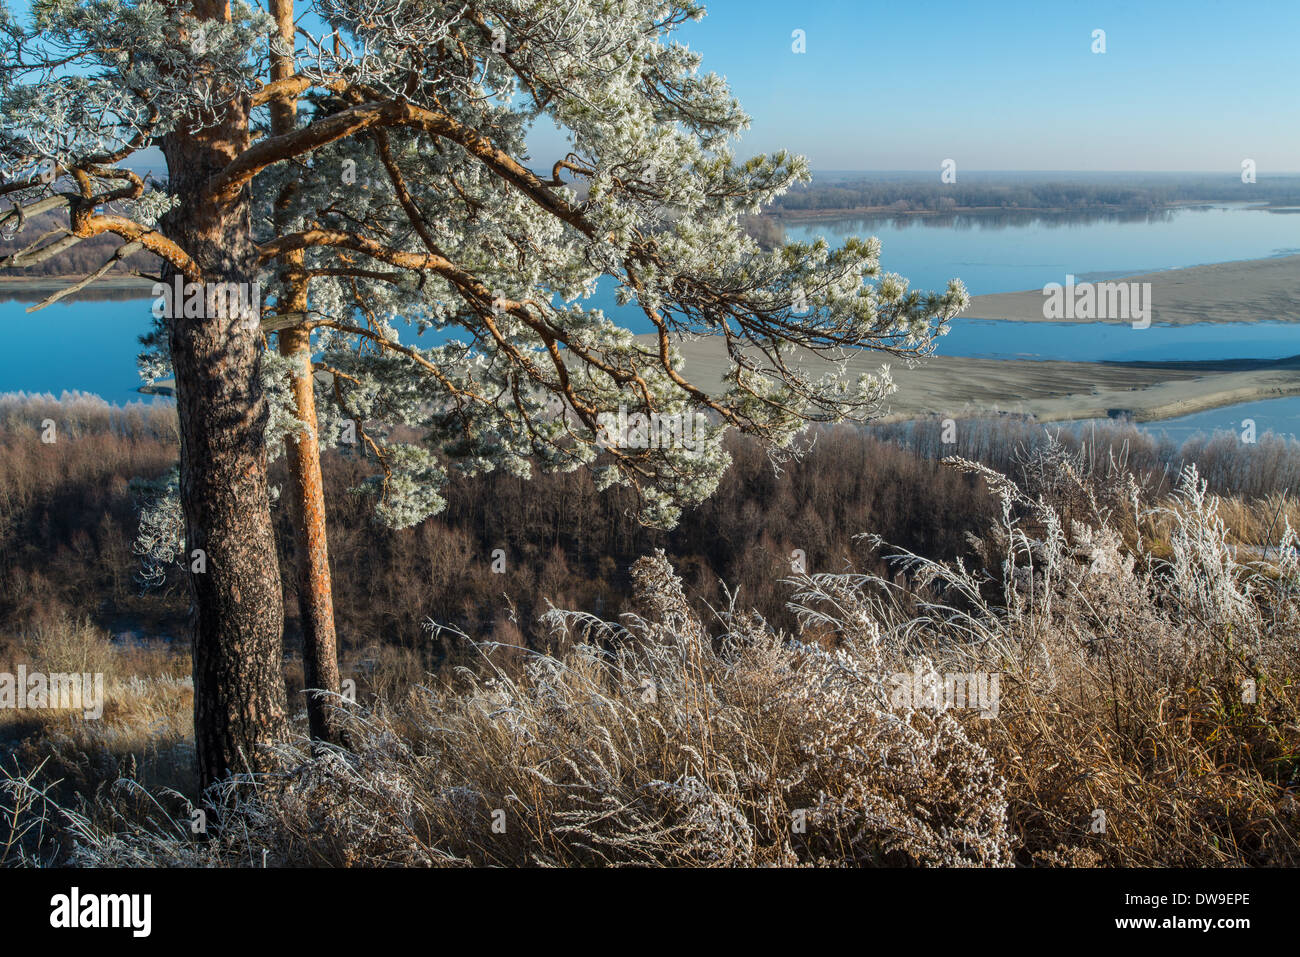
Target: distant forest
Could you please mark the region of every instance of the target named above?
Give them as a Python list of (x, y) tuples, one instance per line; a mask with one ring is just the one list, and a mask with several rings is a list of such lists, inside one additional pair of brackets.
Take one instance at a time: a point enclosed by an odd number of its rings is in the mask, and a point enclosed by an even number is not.
[[(3, 262), (5, 258), (34, 245), (39, 248), (68, 230), (68, 215), (51, 212), (29, 218), (20, 231), (15, 232), (7, 228), (0, 233), (0, 262), (4, 267), (0, 272), (0, 278), (21, 277), (78, 277), (91, 273), (105, 263), (122, 242), (118, 236), (103, 234), (86, 239), (39, 263), (21, 268), (14, 268)], [(109, 276), (126, 275), (133, 269), (157, 275), (160, 261), (151, 253), (140, 251), (116, 266)]]
[[(323, 457), (323, 480), (331, 509), (329, 540), (340, 645), (348, 656), (402, 647), (421, 658), (419, 670), (469, 663), (476, 653), (453, 631), (431, 636), (421, 623), (430, 620), (511, 648), (555, 649), (540, 617), (552, 603), (614, 617), (631, 610), (629, 568), (638, 557), (664, 548), (702, 615), (728, 602), (722, 583), (739, 590), (741, 604), (788, 631), (796, 627), (784, 585), (794, 548), (804, 549), (811, 570), (894, 572), (858, 533), (869, 532), (916, 554), (971, 560), (973, 541), (997, 515), (998, 503), (979, 479), (941, 465), (940, 458), (955, 453), (985, 463), (1022, 483), (1034, 480), (1023, 464), (1028, 451), (1044, 446), (1050, 430), (1026, 418), (1004, 417), (958, 422), (959, 445), (944, 444), (938, 416), (910, 424), (824, 428), (808, 439), (806, 454), (776, 470), (764, 450), (748, 436), (728, 436), (733, 462), (717, 491), (672, 531), (649, 530), (633, 520), (634, 496), (625, 488), (598, 492), (589, 472), (539, 473), (530, 481), (500, 472), (472, 480), (452, 479), (445, 511), (413, 528), (393, 532), (374, 523), (372, 499), (348, 492), (362, 483), (367, 467), (358, 455), (329, 449)], [(7, 640), (60, 620), (89, 616), (97, 626), (182, 634), (189, 601), (180, 565), (169, 566), (164, 587), (142, 593), (133, 546), (141, 506), (155, 492), (136, 480), (163, 478), (177, 459), (175, 405), (138, 403), (113, 410), (101, 399), (9, 395), (0, 397), (0, 659)], [(1247, 446), (1233, 434), (1195, 437), (1182, 446), (1117, 421), (1079, 435), (1059, 430), (1069, 449), (1090, 449), (1088, 460), (1100, 469), (1115, 456), (1156, 494), (1166, 494), (1184, 466), (1194, 462), (1212, 490), (1227, 497), (1224, 514), (1244, 542), (1275, 541), (1286, 521), (1300, 528), (1296, 505), (1280, 493), (1300, 487), (1300, 446), (1268, 435)], [(288, 509), (275, 508), (291, 645), (300, 635)], [(36, 439), (47, 417), (68, 440), (49, 446)], [(283, 456), (272, 467), (272, 485), (283, 488), (288, 480)], [(492, 553), (500, 547), (507, 556), (504, 574), (493, 573)]]
[(1206, 176), (1175, 177), (1146, 174), (1023, 174), (959, 173), (956, 183), (941, 183), (938, 172), (923, 180), (918, 174), (861, 173), (815, 174), (812, 183), (796, 188), (776, 201), (775, 214), (864, 209), (877, 209), (895, 212), (939, 212), (977, 208), (1044, 210), (1156, 210), (1180, 203), (1246, 201), (1278, 206), (1300, 203), (1300, 175), (1261, 177), (1254, 183), (1242, 183), (1240, 177)]

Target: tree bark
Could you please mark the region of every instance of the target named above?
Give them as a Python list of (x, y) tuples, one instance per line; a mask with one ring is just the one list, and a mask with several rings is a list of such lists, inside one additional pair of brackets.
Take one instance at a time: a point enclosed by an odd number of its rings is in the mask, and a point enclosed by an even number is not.
[[(264, 748), (287, 735), (286, 694), (282, 663), (283, 604), (267, 483), (264, 431), (269, 411), (260, 381), (260, 327), (237, 310), (201, 309), (202, 315), (186, 316), (179, 303), (173, 303), (169, 334), (180, 428), (180, 492), (186, 527), (186, 562), (192, 598), (195, 736), (200, 779), (204, 786), (233, 772), (265, 770), (270, 764)], [(162, 231), (190, 251), (206, 282), (248, 283), (254, 291), (258, 270), (252, 238), (249, 188), (223, 204), (202, 199), (208, 180), (249, 144), (248, 101), (234, 101), (217, 124), (199, 132), (180, 129), (162, 138), (171, 188), (183, 202), (162, 219)], [(168, 268), (163, 277), (172, 283), (175, 270)]]
[[(336, 710), (340, 681), (326, 527), (326, 515), (320, 459), (309, 326), (282, 329), (278, 334), (279, 352), (289, 360), (295, 415), (307, 427), (305, 432), (285, 440), (289, 477), (288, 498), (294, 533), (295, 572), (303, 640), (303, 656), (309, 726), (312, 738), (338, 744), (346, 741)], [(277, 302), (277, 313), (306, 312), (308, 305), (307, 280), (293, 273), (303, 267), (305, 256), (301, 250), (285, 254), (286, 271), (281, 277), (283, 291)], [(289, 95), (270, 102), (272, 134), (281, 136), (296, 128), (296, 97)], [(272, 0), (270, 9), (277, 22), (278, 31), (288, 50), (294, 49), (293, 0)], [(294, 74), (293, 56), (273, 51), (270, 80), (285, 80)], [(283, 227), (285, 210), (292, 191), (292, 185), (276, 200), (276, 224)]]
[(296, 580), (303, 637), (303, 659), (310, 732), (313, 738), (341, 745), (346, 739), (336, 710), (338, 698), (330, 699), (341, 691), (326, 530), (326, 517), (318, 440), (309, 329), (293, 328), (279, 331), (279, 351), (292, 362), (291, 380), (296, 415), (309, 429), (285, 441), (289, 475), (288, 499), (294, 532)]

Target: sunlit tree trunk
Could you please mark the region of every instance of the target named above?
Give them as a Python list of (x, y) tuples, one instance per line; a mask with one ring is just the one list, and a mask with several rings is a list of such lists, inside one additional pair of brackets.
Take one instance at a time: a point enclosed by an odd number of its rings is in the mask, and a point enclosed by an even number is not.
[[(307, 429), (285, 440), (289, 480), (286, 490), (294, 533), (295, 572), (303, 640), (304, 675), (311, 737), (340, 744), (344, 738), (330, 694), (339, 695), (340, 683), (326, 528), (326, 515), (319, 449), (309, 326), (284, 327), (278, 334), (280, 353), (289, 360), (294, 413)], [(294, 274), (303, 267), (304, 252), (296, 251), (285, 255), (282, 295), (276, 306), (279, 313), (304, 313), (308, 307), (307, 280)], [(289, 96), (271, 103), (272, 132), (277, 136), (294, 130), (297, 97)], [(289, 50), (293, 48), (293, 0), (272, 0), (271, 11)], [(292, 56), (272, 54), (271, 80), (280, 80), (293, 76), (294, 64)], [(277, 220), (284, 209), (285, 195), (277, 203)]]
[(289, 481), (286, 490), (293, 524), (296, 580), (303, 638), (303, 657), (309, 724), (313, 738), (341, 744), (343, 736), (334, 707), (325, 692), (339, 693), (340, 685), (326, 528), (326, 517), (319, 449), (316, 433), (316, 416), (309, 330), (296, 328), (279, 332), (279, 350), (292, 363), (291, 382), (296, 416), (310, 428), (286, 441)]

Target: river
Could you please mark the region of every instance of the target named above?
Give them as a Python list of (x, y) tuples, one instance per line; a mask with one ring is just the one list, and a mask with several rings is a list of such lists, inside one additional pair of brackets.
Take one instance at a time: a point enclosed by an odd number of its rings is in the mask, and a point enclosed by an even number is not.
[[(961, 215), (942, 217), (871, 217), (786, 224), (787, 239), (807, 241), (820, 235), (836, 245), (849, 235), (876, 235), (883, 241), (882, 268), (908, 277), (914, 288), (942, 288), (950, 278), (961, 278), (973, 295), (1039, 288), (1070, 273), (1080, 278), (1131, 275), (1163, 269), (1300, 252), (1300, 211), (1273, 211), (1241, 204), (1226, 204), (1137, 215), (1098, 216), (1024, 213)], [(0, 354), (0, 392), (92, 392), (116, 403), (149, 399), (136, 393), (138, 337), (150, 328), (150, 299), (119, 301), (75, 301), (27, 314), (25, 302), (0, 302), (0, 325), (6, 347)], [(1300, 337), (1291, 323), (1274, 322), (1157, 326), (1137, 331), (1126, 325), (1021, 323), (961, 317), (939, 345), (942, 354), (1037, 359), (1145, 361), (1228, 358), (1276, 358), (1300, 353)], [(601, 308), (635, 332), (650, 331), (645, 320), (634, 307), (616, 306), (612, 281), (605, 280), (585, 306)], [(1235, 407), (1165, 425), (1170, 430), (1233, 422), (1249, 416)], [(1297, 431), (1296, 400), (1277, 400), (1281, 405), (1262, 403), (1264, 419), (1291, 422), (1290, 431)]]

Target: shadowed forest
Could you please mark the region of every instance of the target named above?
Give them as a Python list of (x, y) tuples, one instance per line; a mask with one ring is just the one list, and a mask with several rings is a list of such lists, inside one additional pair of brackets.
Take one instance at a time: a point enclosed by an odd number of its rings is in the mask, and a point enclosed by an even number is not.
[[(411, 529), (395, 531), (373, 521), (372, 498), (358, 490), (366, 471), (355, 455), (329, 449), (322, 463), (331, 510), (330, 543), (341, 645), (353, 653), (374, 647), (404, 649), (424, 668), (463, 662), (468, 651), (450, 634), (432, 640), (424, 623), (430, 621), (510, 646), (545, 649), (547, 630), (538, 622), (549, 604), (613, 616), (628, 611), (629, 565), (658, 548), (670, 557), (699, 610), (720, 603), (725, 585), (776, 625), (793, 625), (780, 580), (791, 572), (793, 551), (802, 550), (807, 571), (836, 573), (854, 564), (884, 568), (855, 537), (868, 532), (915, 553), (946, 561), (971, 555), (970, 537), (985, 528), (998, 509), (981, 480), (943, 467), (944, 456), (963, 455), (1022, 481), (1022, 457), (1054, 437), (1098, 463), (1114, 456), (1158, 494), (1167, 493), (1185, 466), (1196, 465), (1222, 503), (1237, 542), (1252, 544), (1275, 540), (1287, 519), (1300, 527), (1300, 512), (1290, 491), (1300, 487), (1300, 448), (1268, 435), (1248, 446), (1231, 435), (1201, 436), (1181, 445), (1157, 441), (1132, 426), (1109, 424), (1076, 433), (1009, 417), (959, 422), (957, 444), (944, 444), (940, 420), (814, 432), (801, 459), (776, 463), (743, 436), (728, 442), (734, 463), (717, 492), (670, 532), (638, 525), (631, 491), (597, 492), (586, 472), (536, 475), (531, 481), (499, 474), (452, 484), (446, 511)], [(98, 627), (126, 632), (160, 629), (181, 635), (188, 602), (178, 559), (160, 585), (145, 586), (135, 549), (140, 509), (176, 462), (174, 410), (167, 404), (113, 407), (91, 397), (62, 401), (7, 398), (0, 403), (0, 554), (0, 628), (14, 636), (61, 619), (87, 617)], [(297, 617), (288, 516), (276, 509), (290, 639)], [(50, 417), (59, 423), (60, 444), (41, 444), (39, 423)], [(272, 466), (276, 485), (284, 483), (284, 462)]]

